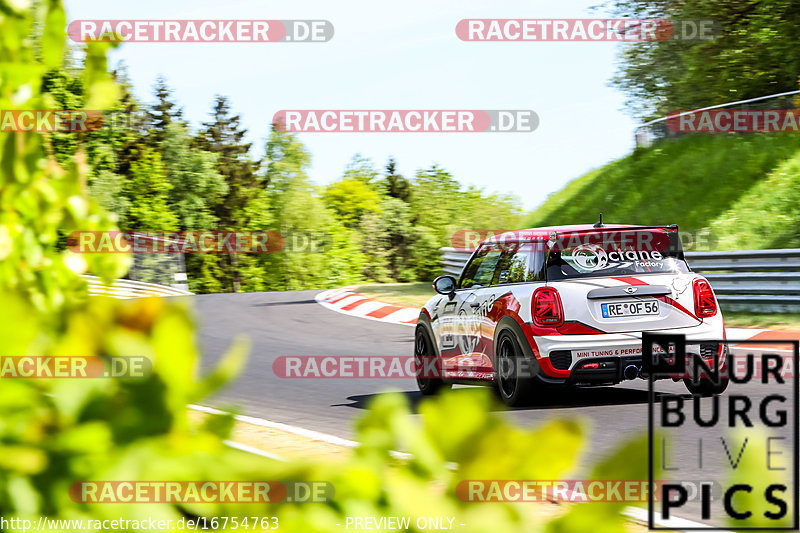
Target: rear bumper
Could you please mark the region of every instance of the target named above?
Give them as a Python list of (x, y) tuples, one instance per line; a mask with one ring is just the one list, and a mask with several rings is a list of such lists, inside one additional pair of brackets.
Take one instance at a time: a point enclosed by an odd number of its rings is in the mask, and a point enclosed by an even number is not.
[[(618, 382), (622, 380), (624, 368), (630, 365), (641, 367), (642, 353), (641, 332), (614, 334), (534, 336), (529, 329), (528, 334), (545, 381), (563, 383), (583, 381), (604, 382)], [(689, 343), (693, 340), (721, 340), (725, 339), (722, 317), (718, 315), (711, 320), (692, 327), (650, 331), (649, 333), (677, 334), (684, 335)], [(699, 345), (688, 344), (687, 352), (699, 351)], [(584, 365), (598, 363), (598, 367), (589, 369)]]

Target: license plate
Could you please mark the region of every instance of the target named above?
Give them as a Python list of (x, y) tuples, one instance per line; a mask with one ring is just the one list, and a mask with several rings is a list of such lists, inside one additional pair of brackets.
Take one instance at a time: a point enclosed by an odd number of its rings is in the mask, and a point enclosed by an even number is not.
[(603, 303), (601, 307), (602, 314), (604, 318), (655, 315), (659, 315), (659, 306), (657, 301), (629, 301), (627, 302)]

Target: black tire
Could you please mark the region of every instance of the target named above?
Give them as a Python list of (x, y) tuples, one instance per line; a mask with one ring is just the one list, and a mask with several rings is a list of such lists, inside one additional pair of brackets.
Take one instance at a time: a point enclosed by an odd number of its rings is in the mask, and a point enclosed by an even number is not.
[(495, 380), (497, 392), (504, 404), (512, 407), (525, 405), (533, 399), (534, 383), (529, 371), (527, 372), (529, 362), (526, 361), (515, 335), (511, 331), (505, 330), (499, 334), (495, 349)]
[[(418, 326), (415, 333), (414, 352), (415, 374), (418, 387), (421, 393), (426, 396), (433, 395), (443, 390), (451, 389), (452, 384), (446, 383), (440, 378), (427, 376), (423, 369), (433, 367), (437, 369), (437, 375), (441, 376), (441, 365), (439, 361), (436, 361), (437, 354), (429, 335), (424, 326)], [(430, 358), (434, 358), (434, 364), (431, 365)], [(424, 363), (428, 361), (427, 365)]]
[(729, 378), (721, 378), (717, 384), (708, 379), (701, 379), (696, 383), (687, 378), (683, 380), (687, 389), (691, 394), (706, 397), (720, 394), (727, 389), (729, 382)]

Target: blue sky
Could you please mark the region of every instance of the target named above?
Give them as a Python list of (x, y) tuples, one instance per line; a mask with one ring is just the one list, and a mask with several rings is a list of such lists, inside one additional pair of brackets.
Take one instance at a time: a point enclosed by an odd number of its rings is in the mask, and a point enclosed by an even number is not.
[(565, 0), (549, 3), (510, 0), (442, 2), (411, 0), (391, 4), (364, 0), (227, 1), (191, 0), (112, 2), (105, 0), (65, 0), (69, 20), (84, 19), (326, 19), (332, 22), (336, 33), (328, 43), (127, 43), (112, 53), (111, 63), (125, 62), (139, 98), (150, 103), (156, 77), (163, 73), (193, 126), (207, 119), (216, 94), (228, 96), (248, 131), (256, 154), (261, 156), (272, 115), (280, 109), (534, 109), (541, 119), (534, 133), (301, 133), (300, 138), (312, 155), (311, 179), (321, 185), (338, 179), (355, 153), (360, 153), (382, 168), (390, 154), (397, 159), (400, 171), (410, 178), (416, 170), (438, 163), (463, 183), (495, 192), (516, 194), (528, 210), (572, 179), (632, 150), (635, 122), (624, 110), (624, 95), (609, 86), (621, 44), (600, 42), (463, 42), (456, 37), (455, 24), (463, 18), (586, 18), (605, 14), (590, 9), (598, 0)]

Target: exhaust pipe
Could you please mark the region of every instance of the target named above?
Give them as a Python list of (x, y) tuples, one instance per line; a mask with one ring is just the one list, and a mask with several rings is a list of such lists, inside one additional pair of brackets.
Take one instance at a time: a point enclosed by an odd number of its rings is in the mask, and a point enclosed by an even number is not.
[(631, 380), (635, 379), (638, 375), (640, 371), (638, 367), (634, 365), (628, 365), (624, 370), (623, 374), (626, 380)]

